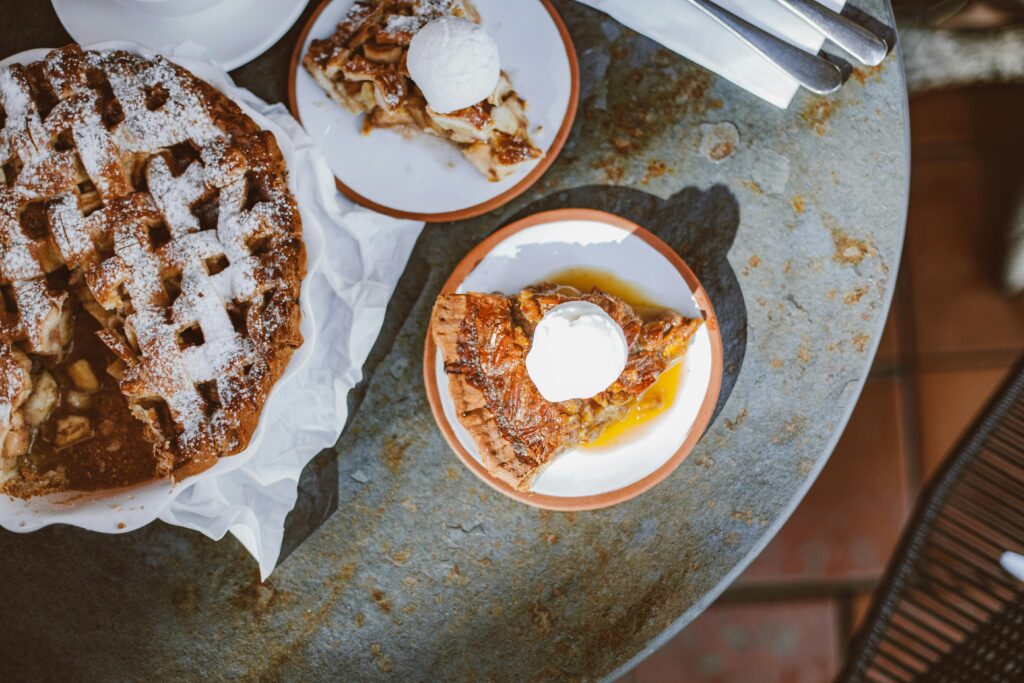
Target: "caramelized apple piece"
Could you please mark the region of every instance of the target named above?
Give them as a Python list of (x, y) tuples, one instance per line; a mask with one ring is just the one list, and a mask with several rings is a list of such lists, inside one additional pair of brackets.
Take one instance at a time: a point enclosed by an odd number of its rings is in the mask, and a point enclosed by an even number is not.
[(32, 389), (31, 369), (32, 363), (28, 356), (16, 348), (0, 345), (0, 386), (8, 396), (9, 408), (0, 415), (0, 484), (17, 474), (17, 458), (27, 452), (29, 441), (21, 408), (31, 395)]
[(92, 397), (90, 394), (74, 390), (73, 390), (68, 392), (66, 400), (69, 406), (76, 410), (82, 411), (87, 410), (91, 407), (92, 401)]
[(108, 365), (106, 369), (107, 374), (118, 381), (122, 380), (126, 369), (126, 365), (123, 360), (117, 359)]
[(60, 418), (57, 422), (55, 441), (56, 447), (61, 448), (92, 436), (92, 428), (89, 420), (83, 416), (73, 415)]
[(27, 453), (29, 444), (29, 432), (20, 413), (14, 416), (11, 421), (11, 426), (3, 445), (3, 457), (5, 461), (14, 459)]
[(25, 405), (25, 420), (30, 427), (37, 427), (48, 419), (59, 398), (59, 390), (56, 381), (49, 372), (43, 371), (35, 380), (33, 391)]
[(67, 371), (70, 378), (73, 383), (78, 390), (88, 393), (94, 393), (100, 390), (100, 384), (89, 363), (84, 359), (80, 359), (68, 366)]

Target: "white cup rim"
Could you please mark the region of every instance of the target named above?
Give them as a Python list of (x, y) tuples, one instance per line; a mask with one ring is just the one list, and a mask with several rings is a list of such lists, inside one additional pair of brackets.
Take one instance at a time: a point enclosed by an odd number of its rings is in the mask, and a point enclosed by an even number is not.
[(144, 14), (156, 16), (177, 17), (200, 13), (218, 4), (223, 0), (114, 0), (121, 6)]

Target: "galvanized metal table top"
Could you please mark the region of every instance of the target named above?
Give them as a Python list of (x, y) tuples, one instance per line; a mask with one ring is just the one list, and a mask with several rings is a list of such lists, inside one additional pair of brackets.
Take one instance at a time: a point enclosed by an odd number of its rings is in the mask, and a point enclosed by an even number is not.
[[(801, 93), (787, 112), (778, 110), (585, 7), (559, 0), (581, 62), (582, 94), (579, 116), (563, 154), (535, 188), (502, 209), (462, 223), (427, 226), (399, 284), (361, 386), (351, 395), (352, 418), (334, 452), (323, 453), (306, 469), (299, 506), (289, 519), (286, 557), (267, 583), (260, 584), (253, 562), (232, 538), (217, 542), (161, 522), (125, 536), (106, 536), (58, 526), (28, 536), (0, 533), (0, 669), (9, 677), (148, 679), (157, 676), (281, 678), (519, 680), (567, 677), (589, 680), (615, 675), (669, 638), (702, 611), (760, 551), (793, 510), (828, 458), (861, 389), (888, 310), (903, 239), (908, 177), (905, 87), (895, 54), (878, 69), (857, 69), (841, 92), (827, 99)], [(670, 478), (637, 499), (603, 511), (573, 514), (542, 512), (498, 496), (458, 463), (432, 421), (421, 381), (421, 356), (431, 303), (453, 266), (477, 242), (515, 217), (562, 205), (611, 210), (649, 228), (679, 250), (707, 287), (720, 319), (726, 346), (726, 376), (717, 417), (694, 452)], [(69, 41), (46, 1), (3, 0), (0, 55)], [(259, 60), (235, 72), (238, 82), (270, 100), (284, 101), (288, 60), (299, 26)], [(869, 15), (893, 25), (886, 0), (860, 0)]]

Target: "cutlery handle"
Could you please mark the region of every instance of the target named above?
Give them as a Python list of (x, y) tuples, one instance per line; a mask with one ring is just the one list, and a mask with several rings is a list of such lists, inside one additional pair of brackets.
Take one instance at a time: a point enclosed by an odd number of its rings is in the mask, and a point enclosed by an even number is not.
[(689, 0), (757, 52), (810, 91), (820, 94), (825, 94), (836, 91), (842, 84), (842, 74), (837, 66), (817, 56), (804, 51), (726, 10), (711, 0)]
[(862, 63), (869, 66), (876, 66), (884, 60), (888, 51), (888, 45), (882, 38), (837, 12), (812, 0), (777, 0), (814, 27), (830, 41)]

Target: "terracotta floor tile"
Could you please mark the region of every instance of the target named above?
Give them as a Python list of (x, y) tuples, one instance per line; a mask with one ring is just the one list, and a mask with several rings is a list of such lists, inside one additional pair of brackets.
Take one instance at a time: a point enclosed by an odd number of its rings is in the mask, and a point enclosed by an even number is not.
[(933, 371), (918, 373), (916, 389), (917, 394), (922, 474), (926, 480), (947, 456), (965, 430), (969, 427), (1007, 374), (1008, 367), (986, 369)]
[(851, 598), (849, 616), (848, 633), (851, 637), (855, 635), (862, 624), (871, 606), (874, 594), (869, 592), (865, 592), (856, 595)]
[(915, 164), (912, 176), (910, 212), (908, 223), (906, 274), (909, 280), (916, 351), (921, 354), (948, 353), (966, 351), (980, 352), (1024, 348), (1024, 297), (1009, 299), (1001, 292), (999, 282), (1006, 230), (1015, 195), (1024, 179), (1024, 168), (1018, 155), (1005, 154), (997, 158), (967, 158)]
[(637, 683), (636, 670), (634, 669), (616, 680), (615, 683)]
[(636, 683), (730, 683), (750, 681), (761, 683), (820, 683), (831, 678), (839, 665), (836, 621), (837, 611), (835, 603), (828, 600), (717, 604), (710, 608), (675, 638), (637, 667), (635, 677)]
[(899, 335), (900, 318), (902, 314), (898, 303), (894, 300), (887, 319), (875, 358), (874, 364), (876, 368), (881, 369), (891, 368), (899, 360), (901, 352), (901, 341)]
[(789, 521), (740, 579), (745, 585), (767, 581), (876, 578), (883, 571), (911, 504), (907, 492), (905, 438), (901, 415), (902, 407), (899, 378), (868, 379), (859, 402), (838, 446), (822, 473)]
[(1020, 124), (1020, 113), (1024, 108), (1024, 87), (1016, 86), (996, 85), (936, 91), (912, 98), (910, 104), (911, 136), (916, 158), (922, 146), (948, 145), (952, 143), (1016, 140), (1024, 140), (1024, 128)]

